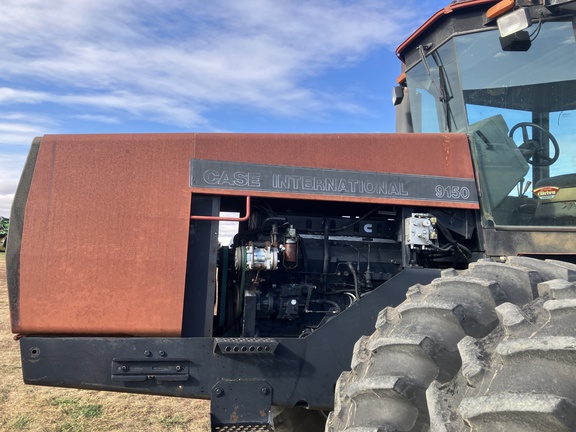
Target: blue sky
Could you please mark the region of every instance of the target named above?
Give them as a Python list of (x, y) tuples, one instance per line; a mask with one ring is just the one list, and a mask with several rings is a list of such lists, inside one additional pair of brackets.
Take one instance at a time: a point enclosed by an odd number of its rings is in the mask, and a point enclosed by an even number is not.
[(394, 53), (397, 46), (428, 17), (448, 4), (451, 0), (290, 0), (166, 0), (61, 0), (54, 2), (39, 0), (3, 0), (0, 12), (0, 216), (9, 216), (12, 199), (32, 138), (46, 134), (146, 132), (394, 132), (394, 110), (391, 103), (391, 90), (400, 71), (400, 64)]

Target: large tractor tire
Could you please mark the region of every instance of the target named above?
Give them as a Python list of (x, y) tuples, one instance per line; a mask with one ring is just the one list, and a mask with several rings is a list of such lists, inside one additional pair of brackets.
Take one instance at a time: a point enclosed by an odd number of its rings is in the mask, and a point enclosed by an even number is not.
[[(502, 304), (523, 306), (531, 303), (538, 295), (538, 285), (551, 279), (576, 280), (576, 267), (570, 264), (515, 257), (511, 257), (504, 264), (485, 260), (472, 264), (469, 269), (461, 272), (449, 270), (443, 272), (442, 277), (425, 286), (417, 285), (409, 289), (406, 301), (396, 308), (386, 308), (380, 313), (374, 334), (360, 338), (355, 347), (350, 370), (342, 374), (336, 385), (334, 410), (329, 416), (325, 431), (376, 432), (396, 431), (463, 430), (456, 427), (469, 425), (463, 419), (452, 429), (442, 429), (451, 419), (444, 416), (453, 406), (454, 376), (461, 376), (462, 357), (459, 348), (473, 340), (492, 337), (499, 329), (500, 318), (496, 308)], [(462, 399), (463, 407), (472, 402)], [(463, 371), (470, 366), (465, 361)]]
[(463, 361), (462, 371), (452, 382), (445, 385), (435, 382), (429, 387), (428, 394), (432, 431), (525, 432), (567, 432), (576, 430), (576, 285), (563, 279), (556, 279), (539, 285), (541, 297), (523, 308), (507, 303), (496, 308), (502, 325), (489, 336), (481, 340), (466, 338), (460, 342), (459, 347)]

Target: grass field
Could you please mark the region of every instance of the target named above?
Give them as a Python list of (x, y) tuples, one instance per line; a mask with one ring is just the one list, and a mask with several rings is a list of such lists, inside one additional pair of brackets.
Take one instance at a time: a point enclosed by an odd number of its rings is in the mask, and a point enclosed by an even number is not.
[(209, 406), (207, 401), (105, 392), (30, 386), (23, 384), (20, 364), (19, 345), (10, 333), (5, 258), (5, 254), (1, 252), (0, 260), (0, 431), (55, 431), (59, 432), (142, 431), (188, 431), (197, 432), (209, 430)]

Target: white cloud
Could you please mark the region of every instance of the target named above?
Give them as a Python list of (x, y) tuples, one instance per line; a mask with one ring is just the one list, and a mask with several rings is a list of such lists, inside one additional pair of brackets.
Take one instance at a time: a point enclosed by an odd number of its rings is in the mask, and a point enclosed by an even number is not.
[(120, 110), (140, 119), (145, 118), (192, 128), (207, 125), (206, 113), (224, 104), (237, 104), (283, 115), (301, 115), (328, 110), (355, 111), (359, 109), (353, 97), (342, 93), (347, 99), (336, 105), (332, 103), (334, 96), (320, 93), (305, 82), (308, 77), (321, 75), (326, 68), (348, 67), (371, 51), (383, 46), (394, 47), (412, 24), (419, 2), (411, 1), (402, 2), (361, 0), (355, 2), (328, 0), (279, 2), (270, 0), (223, 1), (172, 1), (167, 4), (149, 0), (111, 1), (66, 0), (57, 2), (5, 0), (0, 18), (0, 39), (8, 42), (0, 45), (0, 77), (15, 83), (26, 80), (30, 88), (23, 90), (17, 85), (0, 90), (0, 101), (27, 103), (51, 102)]
[(84, 114), (82, 115), (76, 115), (72, 117), (82, 120), (97, 122), (113, 124), (116, 124), (120, 122), (119, 118), (109, 116), (101, 115)]
[(0, 216), (9, 217), (14, 196), (27, 155), (28, 149), (34, 137), (52, 132), (52, 128), (53, 124), (50, 118), (40, 115), (32, 115), (22, 112), (8, 112), (0, 114)]
[[(8, 88), (0, 88), (0, 102), (6, 104), (34, 104), (49, 103), (67, 106), (73, 105), (79, 107), (86, 107), (92, 110), (120, 111), (131, 114), (136, 118), (142, 118), (184, 126), (188, 124), (202, 125), (207, 122), (195, 109), (182, 105), (175, 104), (170, 97), (159, 95), (140, 95), (127, 91), (119, 91), (87, 94), (77, 93), (52, 94), (45, 91), (31, 91)], [(114, 122), (113, 117), (108, 115), (80, 114), (76, 118), (88, 120), (94, 120), (98, 117), (101, 121)]]
[(10, 211), (16, 188), (26, 159), (26, 155), (0, 155), (0, 216), (8, 217), (10, 215)]
[(0, 102), (2, 103), (19, 102), (17, 103), (35, 104), (40, 103), (44, 101), (49, 100), (50, 96), (49, 94), (45, 92), (25, 90), (19, 90), (7, 87), (0, 87)]
[(6, 145), (24, 145), (29, 146), (33, 137), (42, 135), (53, 132), (53, 120), (41, 115), (31, 114), (20, 112), (11, 112), (9, 113), (4, 113), (0, 115), (0, 145), (0, 153), (2, 153), (2, 146)]

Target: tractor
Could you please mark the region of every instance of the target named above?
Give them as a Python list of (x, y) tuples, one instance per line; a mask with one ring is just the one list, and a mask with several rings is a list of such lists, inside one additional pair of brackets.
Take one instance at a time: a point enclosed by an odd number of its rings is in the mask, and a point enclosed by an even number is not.
[[(7, 251), (8, 286), (12, 330), (20, 343), (23, 379), (27, 384), (209, 399), (212, 430), (375, 431), (576, 431), (576, 173), (576, 0), (465, 0), (452, 2), (425, 22), (396, 51), (403, 67), (393, 91), (397, 133), (384, 134), (246, 134), (226, 133), (46, 135), (33, 141), (13, 205)], [(233, 230), (226, 242), (219, 233)]]

